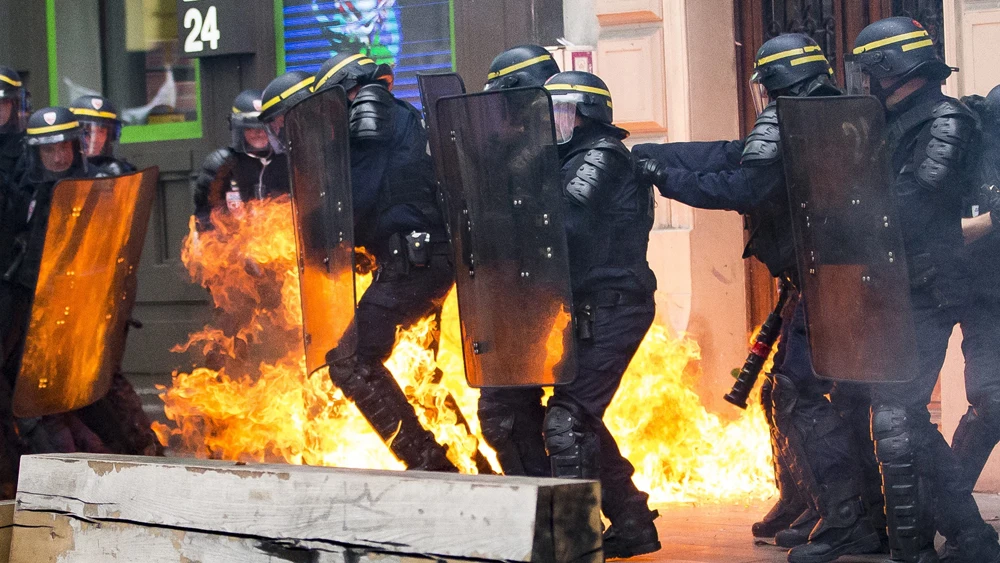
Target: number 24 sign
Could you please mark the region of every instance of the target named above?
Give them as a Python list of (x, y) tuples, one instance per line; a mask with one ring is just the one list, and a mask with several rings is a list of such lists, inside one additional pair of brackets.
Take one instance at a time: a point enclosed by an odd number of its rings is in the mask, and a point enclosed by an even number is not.
[(201, 57), (243, 53), (252, 53), (256, 51), (253, 40), (247, 32), (249, 22), (247, 20), (248, 14), (244, 0), (177, 0), (178, 10), (178, 35), (181, 39), (183, 54), (188, 57)]

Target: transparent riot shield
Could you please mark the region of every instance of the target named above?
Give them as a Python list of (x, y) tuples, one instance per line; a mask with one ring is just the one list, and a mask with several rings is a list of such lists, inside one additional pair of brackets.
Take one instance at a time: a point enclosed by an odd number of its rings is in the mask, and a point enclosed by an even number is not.
[(290, 109), (284, 119), (289, 141), (289, 171), (296, 232), (305, 352), (307, 369), (311, 373), (333, 362), (353, 355), (357, 345), (357, 336), (354, 324), (355, 309), (353, 212), (350, 172), (348, 105), (343, 89), (335, 86), (302, 101)]
[(481, 93), (440, 99), (435, 110), (442, 143), (437, 155), (448, 200), (448, 217), (453, 241), (466, 373), (470, 386), (486, 387), (552, 385), (570, 382), (577, 374), (567, 243), (562, 219), (560, 173), (549, 95), (541, 87)]
[(20, 370), (14, 392), (14, 416), (28, 418), (71, 411), (89, 405), (106, 395), (125, 351), (126, 329), (137, 290), (136, 273), (155, 196), (159, 170), (154, 167), (135, 174), (112, 178), (63, 180), (54, 187), (43, 250)]
[(418, 74), (417, 78), (424, 118), (431, 144), (432, 152), (437, 147), (437, 125), (435, 115), (437, 101), (444, 97), (461, 95), (466, 93), (464, 82), (458, 73), (443, 73), (441, 74)]
[(874, 382), (906, 382), (917, 374), (917, 348), (910, 301), (910, 286), (895, 195), (892, 189), (884, 133), (885, 125), (882, 107), (875, 98), (846, 96), (819, 98), (779, 98), (778, 107), (786, 181), (792, 214), (800, 282), (805, 304), (814, 369), (819, 376), (832, 380)]

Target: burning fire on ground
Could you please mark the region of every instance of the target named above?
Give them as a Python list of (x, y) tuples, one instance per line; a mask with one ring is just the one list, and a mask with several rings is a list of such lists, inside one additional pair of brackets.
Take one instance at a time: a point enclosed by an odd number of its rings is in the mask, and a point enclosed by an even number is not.
[[(205, 458), (381, 469), (403, 469), (351, 402), (330, 382), (325, 370), (307, 375), (301, 338), (301, 314), (290, 201), (286, 198), (248, 203), (237, 215), (214, 214), (215, 229), (186, 239), (182, 258), (193, 278), (210, 290), (216, 310), (214, 321), (173, 351), (194, 353), (201, 363), (188, 372), (174, 372), (172, 386), (160, 390), (170, 425), (153, 424), (161, 442), (181, 454)], [(756, 400), (742, 417), (730, 422), (708, 411), (694, 390), (700, 351), (694, 341), (672, 337), (666, 327), (654, 324), (634, 358), (605, 420), (625, 456), (635, 464), (637, 486), (651, 493), (652, 502), (741, 501), (766, 498), (774, 493), (767, 425)], [(477, 445), (498, 471), (495, 456), (480, 438), (476, 410), (478, 392), (465, 383), (456, 298), (453, 290), (444, 305), (438, 356), (433, 355), (434, 319), (428, 317), (409, 330), (399, 330), (395, 350), (386, 364), (408, 396), (423, 422), (448, 449), (450, 458), (466, 473), (477, 472), (473, 455)], [(471, 435), (445, 400), (449, 392), (468, 422)], [(358, 276), (358, 296), (370, 282), (370, 276)]]

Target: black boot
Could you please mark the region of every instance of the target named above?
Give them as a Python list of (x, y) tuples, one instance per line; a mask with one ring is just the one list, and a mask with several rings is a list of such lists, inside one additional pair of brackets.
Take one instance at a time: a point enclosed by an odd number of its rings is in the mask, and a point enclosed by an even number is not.
[(604, 554), (606, 559), (625, 559), (658, 551), (661, 547), (654, 521), (659, 515), (657, 511), (647, 509), (644, 504), (632, 512), (618, 517), (612, 520), (612, 524), (604, 534)]
[(939, 555), (940, 563), (996, 563), (1000, 562), (1000, 544), (998, 544), (998, 534), (992, 526), (986, 524), (981, 528), (962, 531), (956, 538), (949, 538)]
[(864, 507), (857, 494), (857, 484), (849, 481), (842, 481), (829, 484), (821, 495), (819, 505), (822, 511), (821, 518), (811, 533), (807, 543), (789, 550), (788, 559), (789, 563), (827, 563), (845, 555), (875, 553), (881, 548), (881, 542), (870, 521), (864, 514)]
[(808, 542), (810, 534), (817, 524), (820, 518), (818, 513), (814, 509), (809, 508), (800, 515), (787, 529), (779, 531), (775, 535), (775, 545), (786, 548), (791, 548), (802, 545)]
[(414, 410), (390, 372), (378, 360), (367, 360), (355, 361), (353, 358), (332, 364), (330, 370), (331, 379), (356, 406), (372, 427), (386, 443), (394, 455), (404, 463), (409, 470), (457, 472), (457, 468), (446, 456), (447, 449), (438, 443), (431, 432), (422, 426)]
[(757, 538), (767, 538), (774, 537), (777, 533), (790, 527), (808, 508), (805, 498), (799, 491), (791, 474), (784, 466), (780, 460), (780, 456), (775, 455), (775, 469), (779, 492), (779, 499), (761, 521), (752, 524), (752, 535)]
[(773, 384), (772, 378), (768, 377), (761, 389), (761, 403), (771, 431), (771, 443), (774, 463), (775, 481), (780, 494), (778, 500), (762, 520), (752, 525), (752, 535), (757, 538), (772, 538), (777, 533), (788, 528), (808, 508), (805, 496), (798, 488), (793, 476), (785, 464), (779, 448), (778, 437), (774, 426), (772, 413), (773, 409), (771, 392)]

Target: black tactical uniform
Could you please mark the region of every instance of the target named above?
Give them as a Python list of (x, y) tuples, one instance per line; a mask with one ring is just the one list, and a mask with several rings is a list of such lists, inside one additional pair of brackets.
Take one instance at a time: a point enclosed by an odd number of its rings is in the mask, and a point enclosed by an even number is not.
[(986, 98), (974, 96), (962, 100), (978, 114), (983, 124), (983, 140), (978, 174), (974, 181), (980, 185), (980, 190), (968, 197), (964, 215), (970, 219), (989, 214), (993, 230), (981, 239), (967, 242), (965, 257), (970, 279), (970, 302), (962, 317), (963, 349), (966, 362), (965, 373), (967, 397), (971, 406), (956, 430), (952, 446), (964, 470), (966, 488), (973, 488), (1000, 437), (1000, 286), (996, 273), (996, 265), (1000, 255), (1000, 246), (996, 226), (1000, 221), (1000, 87), (996, 87)]
[(262, 91), (249, 89), (242, 92), (235, 98), (229, 120), (232, 139), (228, 147), (217, 149), (207, 156), (200, 170), (192, 176), (191, 187), (194, 200), (196, 225), (199, 231), (211, 228), (210, 217), (213, 210), (236, 212), (247, 201), (267, 198), (289, 193), (287, 156), (266, 137), (265, 126), (259, 119), (262, 108)]
[(24, 152), (23, 142), (25, 125), (29, 108), (29, 97), (18, 73), (12, 69), (0, 66), (0, 103), (5, 107), (4, 112), (9, 112), (6, 122), (0, 123), (0, 195), (3, 191), (16, 187), (21, 172), (18, 167)]
[(349, 98), (350, 154), (355, 244), (373, 254), (377, 265), (373, 282), (358, 303), (355, 320), (358, 333), (357, 356), (333, 361), (330, 370), (332, 381), (351, 399), (393, 452), (410, 469), (457, 471), (431, 432), (423, 427), (401, 388), (383, 363), (392, 354), (397, 326), (408, 327), (427, 315), (439, 315), (443, 301), (454, 281), (444, 223), (437, 207), (433, 166), (427, 150), (427, 136), (416, 108), (391, 94), (393, 79), (391, 69), (361, 54), (341, 55), (328, 60), (316, 73), (315, 92), (340, 85)]
[(69, 108), (77, 118), (83, 130), (84, 138), (84, 152), (91, 167), (97, 176), (121, 176), (135, 172), (136, 168), (126, 160), (116, 156), (116, 148), (121, 136), (122, 123), (119, 118), (117, 109), (109, 99), (100, 96), (86, 95), (75, 99)]
[[(775, 536), (779, 545), (794, 546), (808, 539), (808, 543), (788, 552), (791, 563), (831, 561), (844, 554), (877, 552), (881, 543), (864, 509), (856, 439), (826, 396), (831, 385), (814, 377), (806, 328), (804, 304), (800, 300), (795, 307), (787, 307), (774, 369), (761, 394), (771, 431), (780, 499), (763, 521), (754, 525), (755, 536)], [(743, 143), (738, 167), (734, 162), (739, 143), (693, 143), (636, 146), (636, 154), (650, 157), (643, 168), (664, 196), (700, 208), (734, 210), (748, 217), (751, 233), (744, 257), (757, 256), (774, 276), (793, 280), (796, 276), (791, 214), (786, 193), (776, 103), (765, 104), (752, 131)], [(819, 46), (806, 35), (788, 34), (767, 41), (758, 52), (753, 81), (761, 90), (759, 100), (784, 96), (819, 96), (840, 94), (830, 80), (832, 71)]]
[(553, 477), (600, 479), (602, 511), (612, 523), (603, 540), (606, 558), (629, 557), (661, 549), (653, 521), (658, 515), (647, 507), (648, 496), (632, 483), (633, 465), (623, 457), (602, 419), (629, 364), (656, 315), (653, 295), (657, 282), (646, 260), (649, 233), (653, 223), (652, 188), (635, 177), (631, 154), (622, 142), (629, 133), (612, 125), (611, 95), (605, 83), (593, 74), (567, 71), (551, 77), (545, 87), (552, 94), (564, 194), (564, 217), (569, 253), (571, 284), (578, 326), (577, 343), (578, 376), (569, 384), (556, 387), (546, 409), (543, 431)]
[(886, 511), (893, 558), (904, 561), (936, 561), (933, 544), (935, 526), (956, 548), (949, 561), (1000, 562), (1000, 547), (995, 529), (983, 522), (954, 454), (931, 420), (927, 407), (947, 350), (949, 338), (967, 300), (968, 281), (960, 257), (963, 241), (961, 223), (962, 196), (968, 193), (967, 157), (977, 141), (977, 121), (969, 109), (941, 92), (940, 84), (952, 71), (937, 56), (927, 31), (909, 17), (882, 19), (862, 30), (855, 43), (856, 66), (867, 76), (870, 89), (887, 106), (888, 142), (894, 171), (893, 186), (900, 208), (900, 219), (911, 281), (911, 299), (919, 353), (918, 373), (911, 383), (876, 385), (873, 391), (872, 430), (886, 494)]

